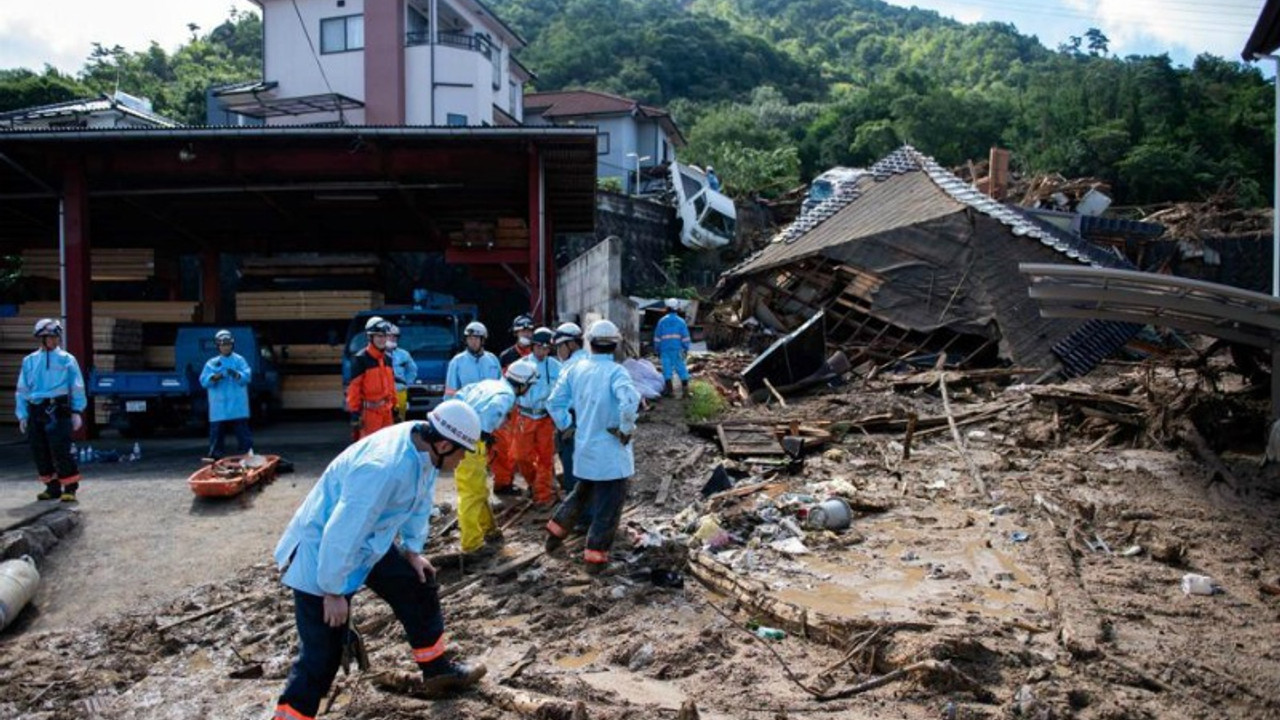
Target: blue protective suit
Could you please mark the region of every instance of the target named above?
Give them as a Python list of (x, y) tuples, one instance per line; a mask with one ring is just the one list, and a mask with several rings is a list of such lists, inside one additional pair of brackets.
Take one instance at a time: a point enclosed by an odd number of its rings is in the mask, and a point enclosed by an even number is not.
[(676, 312), (668, 312), (655, 326), (654, 343), (660, 357), (664, 380), (671, 380), (673, 373), (679, 375), (682, 381), (687, 383), (689, 376), (684, 357), (690, 346), (690, 337), (687, 324)]
[[(200, 383), (208, 392), (209, 418), (210, 423), (249, 418), (250, 414), (248, 389), (253, 371), (243, 356), (233, 352), (227, 356), (217, 355), (207, 361), (200, 375)], [(219, 379), (214, 379), (214, 375), (221, 375)]]
[(509, 383), (503, 379), (494, 380), (490, 379), (477, 382), (466, 386), (457, 394), (456, 398), (465, 402), (474, 409), (480, 418), (482, 432), (491, 435), (505, 422), (516, 400), (514, 391)]
[(282, 580), (286, 586), (314, 595), (355, 593), (374, 565), (390, 550), (398, 534), (401, 548), (420, 554), (427, 541), (437, 473), (428, 456), (415, 448), (410, 435), (416, 422), (404, 422), (386, 428), (352, 444), (332, 461), (296, 512), (273, 552), (279, 568), (287, 567)]
[(516, 398), (516, 405), (524, 413), (532, 417), (538, 417), (546, 414), (546, 404), (552, 390), (559, 378), (561, 365), (556, 358), (549, 356), (541, 362), (531, 355), (518, 362), (533, 364), (537, 368), (538, 378), (523, 395)]
[(498, 358), (486, 350), (477, 356), (465, 350), (451, 358), (447, 369), (445, 387), (445, 396), (452, 396), (464, 387), (483, 380), (501, 378), (501, 368)]
[(23, 358), (16, 386), (16, 417), (20, 420), (28, 419), (28, 403), (34, 403), (61, 396), (69, 396), (70, 409), (74, 413), (82, 413), (87, 405), (84, 379), (75, 357), (59, 347), (52, 350), (39, 349)]
[(611, 481), (629, 477), (634, 474), (634, 458), (631, 444), (624, 444), (610, 433), (611, 428), (628, 435), (634, 434), (640, 398), (626, 369), (614, 361), (612, 354), (593, 354), (587, 359), (576, 363), (561, 375), (548, 400), (547, 407), (557, 427), (562, 430), (575, 427), (574, 442), (573, 475), (579, 480)]
[(408, 386), (414, 383), (417, 378), (418, 370), (417, 365), (410, 352), (402, 348), (397, 347), (390, 356), (397, 392), (406, 390)]

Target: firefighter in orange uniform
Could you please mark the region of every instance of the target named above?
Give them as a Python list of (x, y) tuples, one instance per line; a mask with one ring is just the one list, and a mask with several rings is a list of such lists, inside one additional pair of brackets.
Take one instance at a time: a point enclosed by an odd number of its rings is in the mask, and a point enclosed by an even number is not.
[(353, 430), (353, 439), (358, 440), (394, 423), (393, 412), (396, 400), (394, 373), (386, 347), (390, 324), (379, 317), (374, 316), (366, 324), (365, 330), (369, 344), (353, 357), (351, 375), (346, 394), (346, 408), (351, 414)]

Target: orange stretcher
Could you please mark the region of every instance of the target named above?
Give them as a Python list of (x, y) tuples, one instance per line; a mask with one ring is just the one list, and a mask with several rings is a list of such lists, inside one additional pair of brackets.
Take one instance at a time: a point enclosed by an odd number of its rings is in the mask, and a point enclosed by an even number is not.
[(188, 479), (189, 486), (195, 495), (202, 497), (232, 497), (259, 483), (268, 483), (275, 479), (277, 466), (281, 457), (277, 455), (233, 455), (222, 458), (195, 471)]

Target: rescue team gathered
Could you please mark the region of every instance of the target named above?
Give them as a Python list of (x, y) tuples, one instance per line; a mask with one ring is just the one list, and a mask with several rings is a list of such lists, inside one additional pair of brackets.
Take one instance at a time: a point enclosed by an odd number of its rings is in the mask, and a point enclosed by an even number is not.
[[(635, 466), (632, 445), (641, 399), (627, 371), (615, 359), (622, 337), (615, 323), (598, 319), (586, 331), (570, 321), (552, 330), (521, 314), (511, 325), (515, 342), (498, 357), (484, 349), (489, 330), (477, 321), (464, 328), (465, 348), (448, 363), (444, 400), (422, 420), (404, 422), (408, 389), (418, 372), (410, 353), (398, 347), (399, 329), (380, 317), (370, 318), (365, 327), (368, 344), (355, 357), (344, 404), (351, 417), (353, 443), (331, 462), (294, 515), (273, 553), (284, 584), (293, 591), (300, 650), (274, 713), (278, 720), (314, 719), (351, 644), (350, 598), (363, 585), (387, 603), (403, 626), (413, 661), (421, 668), (426, 692), (439, 696), (477, 683), (487, 671), (482, 665), (468, 665), (449, 656), (434, 569), (425, 555), (438, 473), (453, 471), (459, 498), (458, 519), (463, 557), (483, 558), (500, 550), (503, 539), (489, 504), (488, 474), (492, 470), (494, 495), (519, 495), (513, 481), (517, 472), (524, 478), (534, 506), (549, 513), (545, 549), (554, 554), (571, 533), (585, 534), (584, 568), (590, 575), (605, 572)], [(24, 359), (17, 383), (17, 417), (31, 447), (43, 489), (38, 499), (75, 502), (81, 478), (70, 445), (88, 401), (77, 359), (59, 347), (64, 329), (56, 319), (41, 319), (33, 329), (39, 348)], [(218, 353), (207, 362), (199, 378), (209, 395), (209, 460), (223, 456), (227, 431), (234, 432), (241, 453), (252, 451), (248, 391), (252, 370), (235, 350), (233, 333), (222, 329), (213, 337)], [(673, 298), (654, 336), (669, 394), (673, 373), (687, 383), (688, 329)], [(559, 489), (555, 485), (554, 458), (558, 454), (563, 471)]]

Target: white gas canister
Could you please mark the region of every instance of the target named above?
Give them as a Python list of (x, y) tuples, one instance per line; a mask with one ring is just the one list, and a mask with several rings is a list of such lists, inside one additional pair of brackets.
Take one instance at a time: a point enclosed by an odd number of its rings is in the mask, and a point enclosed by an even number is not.
[(29, 601), (35, 596), (40, 580), (40, 576), (34, 560), (28, 555), (21, 558), (0, 563), (0, 631), (8, 626), (18, 615)]

